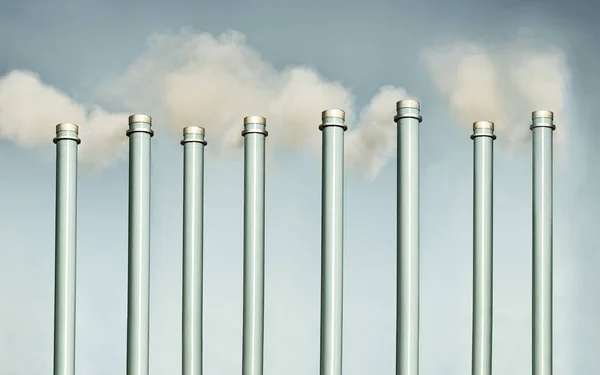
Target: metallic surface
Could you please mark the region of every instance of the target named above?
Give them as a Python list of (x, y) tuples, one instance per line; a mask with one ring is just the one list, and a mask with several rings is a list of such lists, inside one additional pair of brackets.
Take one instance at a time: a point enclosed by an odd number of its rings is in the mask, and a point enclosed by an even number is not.
[[(129, 118), (130, 122), (127, 134), (129, 138), (129, 186), (128, 275), (127, 342), (127, 375), (148, 375), (149, 371), (149, 283), (150, 261), (150, 177), (151, 141), (152, 133), (149, 115), (134, 115)], [(135, 122), (135, 120), (145, 121), (147, 122)]]
[(397, 114), (394, 119), (398, 127), (397, 154), (397, 226), (397, 290), (396, 375), (417, 375), (419, 371), (419, 255), (420, 248), (419, 209), (419, 126), (421, 121), (420, 104), (413, 100), (405, 100), (397, 102)]
[(182, 375), (202, 375), (203, 347), (202, 343), (203, 335), (202, 314), (203, 304), (203, 213), (204, 161), (205, 133), (204, 128), (194, 126), (183, 128), (184, 137), (181, 143), (184, 147), (183, 240), (182, 331)]
[(532, 114), (532, 120), (538, 118), (549, 118), (547, 119), (553, 120), (554, 118), (553, 112), (546, 110), (537, 110), (539, 111), (534, 111)]
[(196, 134), (204, 136), (205, 134), (205, 129), (201, 127), (197, 126), (190, 126), (183, 128), (184, 141), (186, 139), (185, 135), (190, 134)]
[(266, 125), (266, 118), (261, 116), (248, 116), (244, 118), (244, 122), (243, 123), (244, 125), (253, 124)]
[(494, 124), (493, 122), (485, 121), (478, 121), (473, 124), (474, 135), (473, 133), (472, 139), (478, 135), (477, 131), (481, 129), (488, 129), (493, 131), (494, 129)]
[[(342, 375), (343, 305), (343, 227), (344, 167), (344, 133), (347, 128), (344, 122), (344, 112), (340, 110), (329, 110), (323, 112), (323, 122), (319, 127), (322, 131), (322, 238), (321, 245), (322, 249), (321, 272), (321, 330), (320, 375)], [(325, 117), (329, 115), (338, 117)]]
[(56, 189), (55, 256), (54, 352), (53, 375), (75, 375), (76, 305), (76, 267), (77, 235), (77, 158), (79, 141), (77, 124), (58, 124), (56, 128), (56, 137), (53, 141), (56, 145)]
[(553, 364), (552, 333), (553, 263), (553, 161), (553, 132), (555, 128), (552, 111), (537, 111), (532, 114), (533, 121), (531, 127), (533, 139), (533, 215), (532, 219), (533, 233), (532, 239), (533, 255), (533, 306), (532, 371), (533, 375), (551, 375)]
[(473, 179), (473, 299), (472, 332), (472, 375), (492, 375), (492, 343), (493, 309), (493, 142), (496, 137), (494, 133), (494, 123), (485, 121), (474, 122), (471, 138), (474, 142)]
[(420, 102), (413, 100), (409, 99), (405, 99), (405, 100), (398, 101), (396, 106), (397, 110), (399, 110), (403, 108), (411, 108), (415, 109), (420, 110)]
[(344, 111), (340, 109), (330, 109), (322, 112), (322, 120), (329, 118), (337, 118), (343, 120), (345, 120), (345, 111)]
[(143, 114), (134, 114), (129, 117), (128, 121), (130, 125), (135, 123), (139, 123), (152, 124), (152, 119), (150, 116)]
[(78, 133), (79, 129), (78, 125), (70, 123), (61, 123), (57, 125), (56, 126), (56, 131), (57, 133), (63, 131), (70, 131), (76, 133)]
[(265, 219), (265, 153), (266, 121), (263, 117), (252, 116), (244, 118), (244, 130), (241, 134), (244, 138), (244, 236), (243, 285), (243, 320), (242, 375), (263, 375), (264, 321), (264, 241), (265, 231), (264, 227)]

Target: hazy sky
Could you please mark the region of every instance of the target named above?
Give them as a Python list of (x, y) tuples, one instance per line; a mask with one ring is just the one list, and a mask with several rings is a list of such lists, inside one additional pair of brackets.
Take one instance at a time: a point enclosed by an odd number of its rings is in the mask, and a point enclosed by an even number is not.
[(597, 187), (600, 183), (595, 108), (600, 85), (597, 69), (600, 7), (591, 2), (465, 1), (379, 1), (340, 5), (329, 1), (281, 2), (262, 0), (258, 3), (171, 1), (43, 1), (0, 1), (0, 170), (4, 176), (0, 188), (0, 375), (38, 375), (51, 373), (53, 339), (54, 237), (55, 180), (53, 135), (55, 123), (72, 121), (81, 124), (80, 173), (78, 196), (77, 373), (83, 375), (111, 375), (125, 372), (127, 273), (127, 114), (140, 112), (153, 115), (156, 134), (152, 141), (151, 374), (156, 375), (180, 373), (181, 338), (182, 148), (179, 141), (182, 126), (199, 124), (207, 128), (205, 189), (204, 368), (207, 375), (241, 373), (243, 169), (240, 133), (243, 115), (267, 115), (267, 141), (265, 374), (318, 374), (320, 281), (320, 111), (339, 106), (348, 111), (344, 281), (344, 374), (353, 375), (393, 373), (395, 360), (396, 192), (394, 109), (397, 100), (412, 97), (422, 101), (421, 152), (421, 375), (464, 374), (470, 372), (472, 238), (472, 121), (496, 121), (494, 260), (494, 371), (499, 374), (525, 375), (531, 372), (531, 159), (529, 124), (532, 110), (548, 109), (556, 112), (554, 244), (554, 361), (556, 374), (596, 374), (600, 367), (599, 284), (600, 249)]

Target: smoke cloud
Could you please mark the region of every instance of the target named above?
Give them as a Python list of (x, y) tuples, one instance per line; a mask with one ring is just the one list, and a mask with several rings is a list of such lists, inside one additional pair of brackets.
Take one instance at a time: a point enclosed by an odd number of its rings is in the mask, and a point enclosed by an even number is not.
[[(495, 122), (501, 146), (511, 152), (520, 151), (528, 139), (529, 129), (527, 125), (533, 110), (546, 109), (555, 112), (555, 121), (560, 124), (565, 107), (567, 87), (570, 75), (563, 51), (540, 40), (533, 36), (530, 31), (523, 28), (512, 42), (502, 44), (459, 42), (432, 47), (423, 51), (421, 56), (439, 92), (448, 97), (448, 101), (458, 120), (471, 130), (472, 123), (481, 119)], [(564, 141), (565, 133), (563, 127), (557, 127), (556, 140), (559, 144)]]
[(354, 95), (339, 83), (325, 79), (309, 66), (289, 66), (279, 70), (262, 58), (258, 51), (247, 44), (245, 36), (237, 31), (227, 31), (216, 37), (210, 34), (183, 30), (175, 34), (152, 35), (145, 51), (127, 70), (122, 76), (101, 89), (102, 96), (117, 98), (132, 110), (138, 111), (153, 103), (154, 107), (178, 133), (186, 125), (199, 124), (206, 128), (212, 144), (220, 144), (224, 150), (241, 146), (243, 140), (241, 136), (242, 118), (249, 115), (266, 116), (269, 133), (269, 146), (291, 150), (297, 150), (303, 147), (319, 150), (321, 135), (318, 128), (323, 110), (337, 108), (345, 110), (348, 125), (346, 154), (349, 167), (368, 178), (373, 178), (393, 153), (393, 140), (396, 129), (393, 122), (396, 101), (408, 98), (405, 89), (385, 86), (372, 99), (369, 105), (356, 116)]
[[(50, 144), (56, 123), (69, 121), (81, 125), (81, 161), (99, 169), (121, 155), (126, 143), (124, 131), (129, 113), (147, 113), (160, 120), (155, 125), (165, 122), (179, 134), (183, 126), (199, 124), (207, 129), (207, 137), (224, 152), (242, 145), (241, 119), (249, 115), (265, 115), (270, 134), (268, 146), (295, 151), (305, 147), (319, 151), (321, 134), (317, 129), (323, 109), (340, 108), (346, 111), (346, 121), (349, 126), (345, 151), (348, 167), (371, 180), (395, 153), (395, 104), (398, 100), (411, 98), (402, 87), (383, 86), (360, 111), (355, 111), (355, 99), (351, 91), (338, 82), (327, 80), (309, 66), (289, 66), (278, 70), (248, 44), (244, 35), (235, 31), (228, 31), (216, 36), (184, 29), (177, 33), (152, 35), (146, 48), (121, 76), (98, 89), (100, 96), (123, 106), (127, 113), (110, 113), (97, 106), (88, 106), (77, 102), (64, 93), (42, 82), (35, 73), (16, 70), (0, 78), (0, 136), (28, 149)], [(521, 149), (529, 135), (527, 123), (532, 110), (547, 109), (553, 110), (559, 124), (565, 104), (565, 94), (569, 73), (562, 50), (537, 41), (527, 30), (522, 30), (514, 41), (501, 45), (456, 42), (427, 48), (421, 55), (437, 89), (446, 96), (459, 121), (470, 129), (472, 122), (483, 119), (496, 122), (500, 145), (513, 152)], [(560, 126), (556, 134), (558, 144), (564, 137), (565, 131)]]
[(337, 108), (345, 110), (348, 125), (346, 154), (348, 167), (371, 180), (394, 154), (396, 126), (393, 122), (396, 101), (408, 98), (405, 89), (391, 86), (383, 87), (360, 112), (355, 113), (355, 100), (352, 92), (338, 82), (326, 80), (313, 68), (306, 66), (289, 66), (279, 70), (262, 58), (258, 51), (247, 44), (245, 36), (237, 31), (228, 31), (216, 37), (210, 34), (183, 30), (179, 33), (154, 35), (150, 38), (146, 49), (119, 78), (98, 88), (99, 96), (122, 106), (128, 113), (110, 113), (97, 106), (88, 106), (77, 102), (66, 94), (44, 83), (36, 73), (17, 70), (9, 73), (0, 79), (0, 136), (26, 148), (50, 147), (55, 130), (54, 125), (61, 122), (72, 122), (79, 125), (82, 142), (80, 149), (82, 162), (100, 169), (123, 153), (126, 143), (125, 131), (129, 113), (147, 113), (156, 118), (155, 127), (166, 121), (178, 135), (184, 126), (199, 124), (207, 129), (207, 137), (223, 151), (242, 146), (243, 139), (240, 135), (243, 117), (250, 115), (266, 116), (270, 147), (296, 151), (304, 147), (319, 151), (321, 134), (318, 130), (323, 110)]
[(79, 132), (82, 143), (80, 147), (81, 161), (92, 168), (101, 168), (119, 155), (126, 141), (124, 137), (127, 123), (127, 115), (123, 113), (110, 113), (97, 106), (86, 106), (77, 102), (64, 93), (43, 82), (37, 74), (28, 71), (14, 70), (4, 76), (0, 77), (0, 139), (5, 139), (13, 142), (22, 148), (48, 148), (52, 146), (52, 140), (55, 135), (55, 125), (62, 122), (70, 122), (79, 125)]

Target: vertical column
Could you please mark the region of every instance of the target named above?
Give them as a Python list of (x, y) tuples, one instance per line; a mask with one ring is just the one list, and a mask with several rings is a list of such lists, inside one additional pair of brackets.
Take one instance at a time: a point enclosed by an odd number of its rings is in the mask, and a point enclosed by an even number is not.
[(533, 254), (533, 281), (533, 331), (532, 350), (533, 354), (532, 371), (534, 375), (552, 375), (552, 307), (553, 241), (553, 133), (555, 127), (553, 120), (553, 113), (545, 110), (532, 112), (532, 123), (531, 127), (533, 139), (533, 216), (532, 220), (533, 232), (532, 240)]
[(473, 299), (472, 344), (472, 375), (492, 375), (492, 330), (493, 308), (493, 141), (497, 138), (494, 134), (494, 123), (486, 121), (478, 121), (473, 124), (473, 133), (470, 138), (474, 140), (473, 203)]
[(244, 284), (243, 301), (243, 353), (242, 359), (243, 375), (263, 375), (264, 311), (264, 256), (265, 248), (264, 244), (265, 230), (264, 226), (265, 218), (265, 139), (268, 134), (266, 130), (266, 118), (258, 116), (244, 117), (244, 129), (242, 133), (244, 140), (244, 271), (243, 280)]
[(62, 123), (56, 126), (56, 136), (54, 140), (56, 147), (56, 207), (55, 240), (55, 282), (54, 351), (54, 375), (75, 375), (76, 297), (77, 196), (77, 166), (78, 146), (80, 142), (78, 135), (78, 126), (74, 124)]
[(345, 112), (338, 109), (332, 109), (322, 112), (322, 124), (318, 127), (322, 132), (322, 231), (321, 250), (322, 254), (321, 267), (321, 340), (320, 375), (342, 375), (343, 309), (343, 254), (344, 162), (344, 133), (347, 129), (345, 122)]
[(129, 230), (128, 251), (129, 255), (128, 266), (128, 310), (127, 333), (127, 375), (149, 375), (149, 308), (150, 250), (150, 176), (151, 138), (153, 134), (151, 127), (151, 116), (137, 114), (129, 117), (129, 128), (127, 132), (129, 139)]
[(397, 184), (398, 188), (397, 207), (397, 314), (397, 330), (396, 375), (417, 375), (419, 368), (419, 255), (420, 248), (419, 197), (419, 125), (422, 120), (420, 113), (420, 102), (413, 100), (402, 100), (397, 103), (397, 114), (394, 119), (398, 126), (397, 159)]
[(202, 375), (202, 326), (203, 292), (203, 215), (204, 163), (205, 129), (197, 126), (190, 126), (183, 129), (183, 139), (181, 143), (184, 147), (184, 175), (183, 228), (183, 261), (182, 312), (182, 375)]

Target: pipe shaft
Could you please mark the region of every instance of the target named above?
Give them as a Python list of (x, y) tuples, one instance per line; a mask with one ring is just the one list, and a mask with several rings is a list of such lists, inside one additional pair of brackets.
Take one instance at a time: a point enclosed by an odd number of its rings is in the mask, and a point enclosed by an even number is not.
[(54, 375), (75, 375), (76, 297), (76, 269), (77, 213), (77, 157), (79, 140), (78, 135), (78, 126), (71, 124), (58, 124), (55, 141), (56, 145), (56, 205), (55, 250), (55, 283), (54, 350)]
[(264, 227), (265, 217), (265, 141), (267, 134), (265, 128), (266, 120), (261, 117), (252, 116), (245, 119), (242, 135), (244, 139), (244, 229), (243, 302), (243, 340), (242, 371), (243, 375), (263, 375), (264, 312), (264, 254), (265, 250), (264, 241), (265, 231)]
[(531, 127), (533, 135), (533, 215), (532, 219), (533, 231), (532, 241), (533, 253), (533, 281), (533, 331), (532, 350), (533, 354), (532, 371), (534, 375), (552, 375), (552, 281), (553, 265), (552, 261), (553, 243), (552, 223), (553, 211), (553, 168), (552, 154), (554, 125), (552, 113), (547, 111), (533, 112), (533, 123)]
[(321, 285), (321, 330), (320, 375), (342, 375), (343, 313), (343, 242), (344, 156), (344, 133), (347, 128), (344, 122), (344, 115), (342, 111), (331, 110), (323, 112), (323, 122), (320, 128), (322, 132), (322, 196)]
[(473, 293), (472, 350), (472, 375), (492, 375), (492, 331), (493, 309), (493, 142), (495, 137), (492, 123), (483, 121), (474, 123), (474, 132), (471, 137), (474, 141), (473, 210)]
[(404, 100), (397, 103), (397, 114), (394, 119), (398, 127), (397, 154), (397, 226), (397, 292), (396, 375), (418, 375), (419, 369), (419, 252), (420, 245), (419, 216), (419, 126), (421, 119), (419, 102), (412, 100)]
[(150, 116), (135, 115), (130, 117), (130, 124), (127, 134), (129, 138), (129, 212), (128, 269), (128, 309), (127, 332), (127, 375), (148, 375), (149, 371), (149, 298), (150, 264), (150, 176), (151, 138), (153, 134)]
[(183, 248), (182, 325), (182, 375), (202, 375), (202, 327), (203, 289), (203, 221), (204, 149), (206, 142), (204, 138), (204, 129), (199, 127), (186, 127), (184, 131), (184, 138), (181, 143), (184, 147), (184, 191), (183, 214)]

